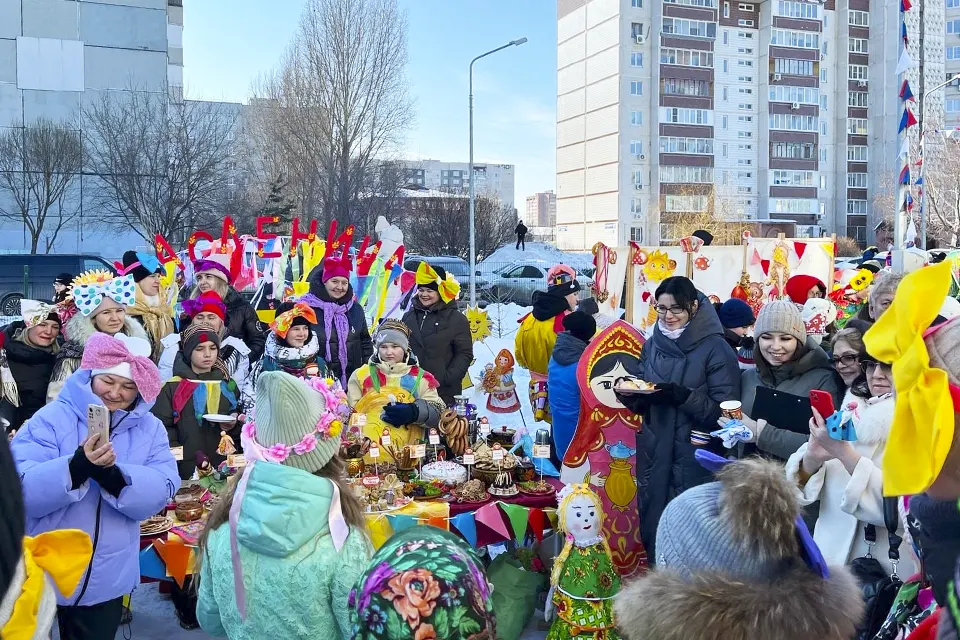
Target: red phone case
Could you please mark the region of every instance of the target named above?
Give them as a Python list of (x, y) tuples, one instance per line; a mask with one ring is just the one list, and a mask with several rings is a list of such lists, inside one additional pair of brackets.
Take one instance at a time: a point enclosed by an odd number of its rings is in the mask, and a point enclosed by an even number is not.
[(832, 394), (819, 390), (813, 390), (809, 392), (809, 397), (812, 407), (816, 409), (824, 419), (834, 414), (835, 410)]

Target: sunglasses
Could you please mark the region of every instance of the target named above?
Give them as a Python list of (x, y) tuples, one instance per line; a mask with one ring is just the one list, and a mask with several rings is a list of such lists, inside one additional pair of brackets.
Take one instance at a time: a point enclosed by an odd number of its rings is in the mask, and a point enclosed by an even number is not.
[(831, 363), (835, 365), (839, 364), (845, 366), (850, 366), (859, 364), (859, 355), (843, 355), (845, 356), (835, 357), (831, 359)]

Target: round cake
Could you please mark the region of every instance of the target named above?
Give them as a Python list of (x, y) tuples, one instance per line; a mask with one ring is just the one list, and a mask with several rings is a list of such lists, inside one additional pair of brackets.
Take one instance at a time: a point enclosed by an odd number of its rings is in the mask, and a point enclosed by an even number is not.
[(466, 470), (464, 466), (450, 461), (438, 461), (423, 466), (421, 471), (420, 478), (425, 481), (438, 480), (448, 484), (458, 484), (466, 480)]

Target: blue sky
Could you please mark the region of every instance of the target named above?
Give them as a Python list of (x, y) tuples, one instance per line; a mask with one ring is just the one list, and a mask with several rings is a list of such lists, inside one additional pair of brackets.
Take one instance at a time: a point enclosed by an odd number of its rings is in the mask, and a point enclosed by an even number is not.
[[(480, 162), (516, 164), (516, 206), (522, 210), (525, 196), (555, 187), (556, 0), (398, 0), (408, 15), (410, 64), (407, 72), (417, 116), (403, 154), (408, 158), (468, 161), (468, 64), (473, 57), (517, 38), (528, 37), (528, 43), (490, 56), (475, 65), (475, 159)], [(185, 3), (184, 49), (186, 90), (192, 98), (246, 102), (252, 81), (275, 66), (295, 31), (303, 0), (280, 0), (270, 3), (259, 0), (193, 0)]]

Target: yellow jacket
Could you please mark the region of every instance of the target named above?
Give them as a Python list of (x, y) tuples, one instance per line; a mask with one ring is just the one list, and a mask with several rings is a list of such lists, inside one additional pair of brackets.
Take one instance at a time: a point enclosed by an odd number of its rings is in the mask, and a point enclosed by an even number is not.
[(541, 321), (536, 319), (532, 314), (528, 314), (522, 321), (515, 340), (515, 354), (517, 363), (531, 372), (546, 377), (548, 365), (559, 332), (563, 331), (562, 320), (566, 314), (561, 314), (553, 318)]

